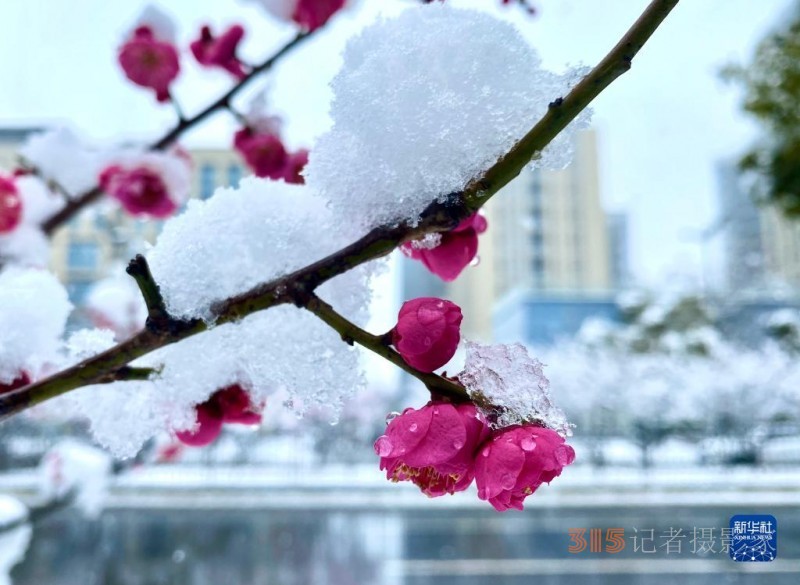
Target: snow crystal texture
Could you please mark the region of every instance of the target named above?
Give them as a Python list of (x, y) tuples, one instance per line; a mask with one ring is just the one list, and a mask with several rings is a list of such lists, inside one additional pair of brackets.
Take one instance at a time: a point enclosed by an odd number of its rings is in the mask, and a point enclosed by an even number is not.
[(57, 361), (60, 342), (68, 316), (72, 308), (65, 289), (52, 274), (41, 270), (10, 267), (0, 273), (0, 353), (0, 383), (9, 383), (19, 376), (21, 372), (26, 372), (34, 378), (40, 374), (44, 366)]
[[(343, 67), (333, 81), (332, 129), (320, 138), (312, 152), (305, 173), (308, 184), (329, 199), (335, 212), (366, 227), (417, 217), (427, 205), (461, 189), (505, 154), (546, 112), (550, 102), (566, 93), (579, 74), (574, 70), (562, 76), (543, 69), (538, 56), (512, 25), (485, 13), (453, 8), (446, 4), (434, 3), (407, 9), (400, 16), (374, 23), (347, 44)], [(533, 164), (561, 168), (570, 160), (570, 133), (576, 123)], [(579, 120), (584, 125), (589, 114)]]
[(20, 150), (20, 155), (26, 160), (37, 167), (47, 178), (55, 180), (75, 197), (92, 188), (96, 183), (97, 177), (104, 164), (107, 155), (89, 147), (72, 131), (64, 127), (36, 134), (29, 138)]
[(500, 428), (523, 423), (538, 422), (564, 436), (571, 436), (571, 427), (562, 411), (553, 403), (549, 390), (549, 380), (544, 376), (542, 363), (529, 355), (525, 347), (520, 344), (502, 345), (483, 345), (472, 342), (466, 342), (467, 353), (464, 371), (457, 376), (469, 393), (478, 403), (488, 403), (492, 407), (483, 410), (493, 427)]
[[(64, 398), (89, 419), (94, 437), (118, 456), (133, 456), (143, 442), (168, 428), (175, 431), (191, 428), (195, 422), (194, 406), (229, 384), (242, 383), (257, 403), (266, 400), (268, 409), (283, 408), (272, 396), (283, 393), (298, 414), (323, 405), (333, 418), (344, 403), (363, 383), (358, 353), (315, 316), (293, 306), (281, 306), (251, 315), (237, 323), (223, 324), (142, 358), (133, 365), (162, 368), (153, 381), (117, 383), (98, 388), (83, 388)], [(148, 257), (155, 278), (160, 285), (169, 311), (176, 317), (214, 319), (209, 308), (214, 302), (244, 291), (320, 259), (355, 239), (335, 223), (324, 201), (312, 194), (307, 187), (253, 178), (243, 180), (239, 189), (219, 189), (208, 201), (191, 201), (185, 213), (169, 221)], [(372, 267), (362, 267), (335, 278), (318, 289), (318, 294), (350, 319), (363, 324), (369, 297), (368, 282)]]

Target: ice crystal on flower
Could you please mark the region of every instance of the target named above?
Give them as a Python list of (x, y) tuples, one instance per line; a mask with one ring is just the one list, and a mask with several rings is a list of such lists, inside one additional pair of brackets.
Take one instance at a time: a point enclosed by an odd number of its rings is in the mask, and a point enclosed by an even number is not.
[(563, 411), (554, 404), (549, 391), (549, 382), (543, 372), (543, 364), (529, 355), (525, 347), (520, 344), (502, 345), (484, 345), (466, 341), (466, 358), (464, 371), (459, 374), (458, 378), (482, 409), (493, 427), (500, 428), (523, 423), (538, 422), (564, 436), (571, 436), (571, 426), (567, 421)]
[(0, 273), (0, 359), (0, 383), (10, 383), (22, 372), (27, 372), (31, 378), (37, 377), (43, 368), (57, 359), (60, 342), (68, 316), (72, 308), (65, 289), (52, 274), (42, 270), (11, 267)]
[(419, 239), (410, 242), (412, 248), (417, 249), (433, 249), (439, 246), (441, 242), (442, 238), (442, 233), (430, 233)]
[[(306, 169), (307, 183), (327, 197), (338, 214), (368, 227), (418, 216), (428, 204), (461, 189), (500, 158), (547, 112), (549, 104), (564, 94), (583, 72), (575, 69), (562, 76), (543, 69), (539, 57), (512, 25), (486, 14), (435, 3), (408, 9), (395, 18), (378, 21), (349, 42), (344, 54), (344, 65), (332, 83), (334, 98), (331, 108), (333, 128), (318, 140)], [(562, 167), (569, 156), (570, 129), (558, 143), (538, 156), (533, 165)]]

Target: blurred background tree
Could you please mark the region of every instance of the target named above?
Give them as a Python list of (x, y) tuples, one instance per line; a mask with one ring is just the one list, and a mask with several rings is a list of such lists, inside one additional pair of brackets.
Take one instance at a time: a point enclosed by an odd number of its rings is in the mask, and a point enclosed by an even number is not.
[(742, 86), (745, 91), (743, 109), (754, 117), (763, 128), (763, 136), (739, 161), (740, 169), (752, 178), (752, 192), (757, 200), (775, 205), (789, 218), (800, 218), (800, 2), (796, 2), (778, 29), (764, 38), (758, 46), (751, 62), (746, 65), (733, 65), (724, 69), (722, 76)]

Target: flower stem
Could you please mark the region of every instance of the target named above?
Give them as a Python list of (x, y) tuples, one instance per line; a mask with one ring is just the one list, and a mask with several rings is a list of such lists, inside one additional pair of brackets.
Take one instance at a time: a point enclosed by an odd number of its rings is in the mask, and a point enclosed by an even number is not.
[(334, 310), (332, 306), (313, 294), (309, 294), (301, 303), (303, 307), (318, 317), (341, 335), (342, 339), (349, 343), (355, 342), (387, 360), (422, 382), (431, 392), (460, 402), (469, 401), (469, 396), (462, 386), (442, 376), (432, 373), (422, 372), (407, 364), (400, 354), (384, 342), (382, 336), (374, 335), (359, 327)]

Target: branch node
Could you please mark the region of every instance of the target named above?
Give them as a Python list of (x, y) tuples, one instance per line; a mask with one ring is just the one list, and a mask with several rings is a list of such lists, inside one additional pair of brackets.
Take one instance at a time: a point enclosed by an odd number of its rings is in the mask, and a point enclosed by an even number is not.
[(146, 258), (139, 253), (131, 260), (126, 269), (127, 273), (134, 278), (139, 288), (148, 310), (147, 327), (155, 332), (169, 329), (173, 320), (169, 315), (159, 288), (151, 272)]

